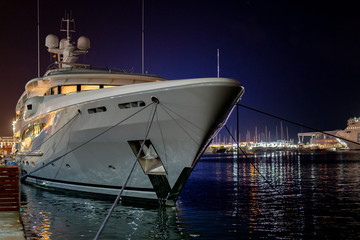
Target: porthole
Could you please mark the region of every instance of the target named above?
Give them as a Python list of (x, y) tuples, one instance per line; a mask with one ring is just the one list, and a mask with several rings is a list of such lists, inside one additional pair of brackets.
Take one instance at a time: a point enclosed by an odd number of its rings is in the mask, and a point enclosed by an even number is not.
[(130, 103), (124, 103), (122, 104), (118, 104), (119, 108), (122, 109), (130, 108), (131, 107)]
[(96, 109), (94, 108), (90, 109), (88, 109), (88, 113), (91, 114), (96, 113)]
[(131, 108), (141, 107), (145, 106), (145, 102), (143, 101), (133, 101), (135, 102), (130, 102), (118, 104), (118, 106), (120, 109), (124, 109)]
[(100, 107), (88, 109), (88, 113), (91, 114), (103, 112), (106, 112), (107, 110), (105, 106), (101, 106), (103, 107)]
[(96, 112), (105, 112), (106, 111), (106, 107), (102, 106), (104, 107), (100, 107), (96, 108)]

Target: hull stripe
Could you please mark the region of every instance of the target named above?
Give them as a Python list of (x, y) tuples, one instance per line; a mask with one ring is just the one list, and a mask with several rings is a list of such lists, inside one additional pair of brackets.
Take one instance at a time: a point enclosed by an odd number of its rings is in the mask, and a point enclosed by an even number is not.
[[(33, 179), (46, 181), (60, 183), (64, 184), (68, 184), (80, 186), (94, 187), (108, 189), (119, 189), (119, 190), (123, 187), (121, 186), (105, 185), (99, 184), (83, 183), (67, 181), (62, 180), (50, 179), (41, 177), (33, 176), (28, 176), (28, 178), (33, 178)], [(125, 190), (141, 191), (146, 192), (155, 192), (155, 190), (151, 188), (145, 188), (129, 187), (125, 187)]]

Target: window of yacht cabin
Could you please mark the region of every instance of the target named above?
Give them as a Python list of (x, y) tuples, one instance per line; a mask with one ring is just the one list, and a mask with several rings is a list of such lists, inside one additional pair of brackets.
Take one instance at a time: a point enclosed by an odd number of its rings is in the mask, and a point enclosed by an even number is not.
[(27, 139), (25, 138), (32, 137), (34, 134), (34, 125), (29, 125), (23, 132), (22, 136), (22, 140)]
[(85, 91), (92, 90), (100, 89), (100, 85), (81, 85), (81, 91)]
[(58, 90), (58, 86), (53, 87), (51, 89), (51, 93), (49, 94), (54, 95), (55, 95), (59, 94)]
[(61, 86), (61, 94), (68, 94), (77, 92), (77, 85), (63, 85), (65, 86)]
[(22, 140), (26, 139), (30, 134), (30, 128), (26, 128), (23, 133), (22, 136)]
[(103, 88), (106, 88), (117, 87), (117, 85), (104, 85)]
[(34, 126), (34, 134), (35, 136), (39, 134), (40, 134), (40, 133), (45, 126), (45, 123), (35, 123)]

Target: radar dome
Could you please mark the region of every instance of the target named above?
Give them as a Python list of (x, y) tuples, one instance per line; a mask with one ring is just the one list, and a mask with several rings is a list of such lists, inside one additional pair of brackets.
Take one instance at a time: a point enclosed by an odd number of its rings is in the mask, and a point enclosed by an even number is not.
[(45, 46), (49, 48), (57, 48), (59, 43), (58, 38), (56, 35), (50, 34), (48, 35), (47, 36), (45, 40)]
[(66, 47), (68, 43), (67, 39), (65, 38), (64, 38), (60, 40), (59, 49), (62, 49), (66, 48)]
[(86, 36), (82, 36), (78, 38), (77, 44), (77, 48), (81, 50), (86, 50), (90, 48), (90, 42), (89, 38), (85, 37)]

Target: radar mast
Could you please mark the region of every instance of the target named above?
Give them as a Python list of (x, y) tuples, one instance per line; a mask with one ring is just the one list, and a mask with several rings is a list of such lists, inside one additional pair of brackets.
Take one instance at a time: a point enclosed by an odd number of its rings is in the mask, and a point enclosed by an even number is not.
[(62, 18), (61, 23), (60, 32), (66, 32), (67, 36), (59, 41), (57, 36), (53, 34), (49, 34), (46, 38), (45, 42), (45, 46), (48, 47), (48, 52), (52, 53), (57, 54), (57, 60), (55, 63), (59, 68), (80, 67), (87, 67), (90, 65), (76, 63), (79, 55), (83, 55), (87, 53), (90, 46), (90, 42), (89, 38), (83, 36), (79, 37), (76, 46), (73, 41), (72, 43), (70, 33), (75, 33), (75, 21), (71, 18), (69, 14), (66, 14), (66, 18)]

